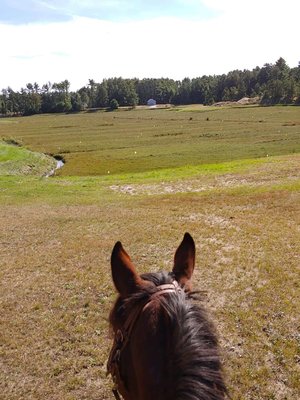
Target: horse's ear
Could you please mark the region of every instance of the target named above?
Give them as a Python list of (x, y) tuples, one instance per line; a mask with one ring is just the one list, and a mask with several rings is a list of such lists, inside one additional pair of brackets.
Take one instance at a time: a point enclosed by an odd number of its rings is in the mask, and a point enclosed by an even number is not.
[(136, 272), (135, 268), (129, 256), (124, 249), (121, 242), (117, 242), (114, 247), (112, 252), (111, 259), (111, 268), (113, 281), (117, 290), (123, 298), (133, 293), (137, 290), (138, 286), (142, 286), (141, 285), (143, 281)]
[(177, 249), (175, 254), (173, 272), (177, 281), (182, 285), (180, 286), (186, 286), (187, 290), (189, 287), (189, 282), (192, 276), (195, 264), (195, 245), (194, 241), (192, 237), (189, 233), (185, 233), (184, 237), (181, 243)]

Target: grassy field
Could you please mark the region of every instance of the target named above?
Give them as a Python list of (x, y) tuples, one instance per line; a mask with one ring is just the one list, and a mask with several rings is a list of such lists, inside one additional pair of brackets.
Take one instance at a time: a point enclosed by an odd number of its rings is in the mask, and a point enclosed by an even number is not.
[(194, 288), (207, 291), (205, 302), (218, 328), (227, 383), (233, 400), (294, 400), (300, 398), (300, 147), (300, 115), (297, 107), (249, 108), (219, 108), (186, 107), (166, 110), (140, 110), (0, 119), (0, 138), (14, 138), (32, 151), (63, 155), (67, 163), (54, 178), (20, 174), (20, 170), (29, 163), (21, 149), (0, 150), (0, 166), (7, 162), (9, 150), (11, 160), (23, 159), (17, 171), (10, 166), (11, 175), (0, 175), (0, 240), (1, 252), (0, 275), (0, 397), (6, 400), (29, 399), (85, 400), (113, 399), (110, 380), (105, 376), (106, 362), (111, 341), (108, 330), (107, 317), (115, 296), (110, 276), (109, 260), (112, 247), (117, 240), (121, 240), (141, 272), (171, 268), (173, 255), (186, 230), (193, 235), (197, 248), (197, 267), (194, 279)]
[(55, 168), (56, 164), (55, 160), (49, 156), (41, 153), (33, 152), (23, 147), (16, 144), (12, 145), (8, 139), (8, 143), (0, 140), (0, 176), (21, 175), (31, 175), (42, 176), (47, 174), (50, 170)]
[(190, 108), (180, 108), (145, 110), (121, 110), (117, 112), (101, 112), (67, 115), (40, 115), (32, 117), (7, 119), (0, 119), (0, 136), (11, 137), (21, 142), (27, 147), (35, 151), (62, 155), (67, 162), (60, 174), (66, 176), (76, 176), (118, 174), (129, 172), (143, 172), (156, 169), (172, 168), (180, 166), (214, 163), (245, 159), (252, 159), (276, 155), (296, 153), (300, 152), (299, 132), (300, 128), (299, 107), (274, 107), (222, 108), (212, 107)]

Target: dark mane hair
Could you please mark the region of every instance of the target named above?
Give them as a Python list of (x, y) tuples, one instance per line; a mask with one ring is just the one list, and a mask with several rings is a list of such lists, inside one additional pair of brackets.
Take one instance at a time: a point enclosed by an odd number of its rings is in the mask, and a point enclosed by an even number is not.
[[(175, 386), (174, 394), (175, 394), (174, 400), (218, 399), (224, 399), (224, 394), (226, 391), (221, 370), (220, 356), (218, 350), (218, 342), (214, 326), (209, 319), (205, 310), (202, 306), (200, 300), (200, 296), (195, 296), (194, 293), (185, 293), (183, 289), (176, 293), (170, 293), (167, 297), (163, 296), (160, 300), (161, 307), (167, 312), (172, 326), (173, 335), (171, 339), (169, 363), (170, 378)], [(154, 273), (142, 275), (143, 279), (152, 281), (156, 286), (172, 282), (173, 278), (172, 274), (159, 273), (155, 275)]]

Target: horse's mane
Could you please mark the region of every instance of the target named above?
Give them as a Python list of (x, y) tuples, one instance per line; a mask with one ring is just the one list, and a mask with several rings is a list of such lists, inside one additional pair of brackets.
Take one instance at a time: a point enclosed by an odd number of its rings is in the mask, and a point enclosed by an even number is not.
[[(168, 296), (160, 296), (160, 304), (167, 316), (170, 324), (171, 333), (169, 346), (167, 375), (173, 394), (172, 399), (177, 400), (222, 400), (227, 392), (223, 380), (221, 369), (220, 357), (218, 351), (218, 342), (215, 330), (199, 300), (194, 294), (198, 292), (186, 293), (182, 289), (175, 293), (169, 293)], [(132, 295), (123, 303), (116, 304), (116, 311), (129, 310), (137, 304), (149, 301), (152, 295), (157, 290), (156, 286), (172, 283), (174, 279), (173, 273), (149, 273), (141, 275), (143, 279), (154, 283), (154, 285), (136, 292)], [(196, 304), (195, 298), (198, 300)]]

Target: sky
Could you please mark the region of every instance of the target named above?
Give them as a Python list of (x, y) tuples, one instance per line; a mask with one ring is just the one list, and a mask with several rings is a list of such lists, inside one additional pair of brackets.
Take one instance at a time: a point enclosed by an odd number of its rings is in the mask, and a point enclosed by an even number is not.
[(87, 84), (89, 79), (94, 79), (97, 83), (108, 77), (139, 78), (157, 78), (164, 77), (179, 79), (226, 73), (235, 69), (251, 69), (269, 63), (274, 63), (282, 56), (290, 67), (296, 67), (300, 61), (299, 42), (299, 28), (300, 0), (150, 0), (0, 0), (0, 90), (9, 86), (15, 90), (19, 90), (27, 84), (36, 82), (42, 85), (48, 82), (58, 82), (67, 79), (71, 82), (71, 89), (76, 90)]

